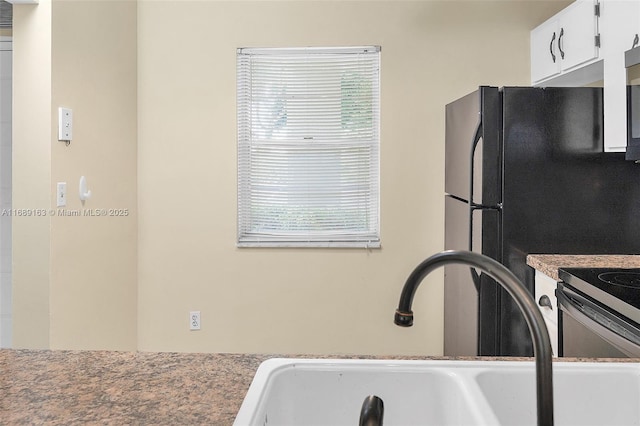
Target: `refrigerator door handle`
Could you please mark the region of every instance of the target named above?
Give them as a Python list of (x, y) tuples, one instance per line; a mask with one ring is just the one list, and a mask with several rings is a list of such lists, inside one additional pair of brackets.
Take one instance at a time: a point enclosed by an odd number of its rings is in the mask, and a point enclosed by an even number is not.
[[(473, 216), (474, 210), (481, 208), (480, 205), (474, 203), (474, 161), (476, 149), (481, 138), (482, 138), (483, 130), (482, 116), (480, 114), (473, 138), (470, 155), (470, 168), (469, 191), (469, 226), (468, 235), (469, 251), (473, 251)], [(475, 287), (478, 292), (480, 289), (480, 276), (474, 268), (470, 268), (471, 276)]]

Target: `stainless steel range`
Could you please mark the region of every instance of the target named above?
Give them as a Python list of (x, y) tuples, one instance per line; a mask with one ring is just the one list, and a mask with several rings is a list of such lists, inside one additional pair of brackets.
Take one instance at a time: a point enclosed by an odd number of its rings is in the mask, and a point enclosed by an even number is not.
[(559, 356), (597, 357), (640, 357), (640, 269), (578, 268), (559, 269), (559, 276), (562, 281), (558, 286), (556, 293), (560, 310), (559, 317)]

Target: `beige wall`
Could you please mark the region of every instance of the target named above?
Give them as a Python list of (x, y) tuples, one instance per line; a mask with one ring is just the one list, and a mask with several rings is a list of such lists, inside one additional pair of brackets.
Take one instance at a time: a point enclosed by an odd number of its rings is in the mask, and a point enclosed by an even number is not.
[[(86, 175), (93, 195), (84, 208), (129, 208), (128, 217), (66, 217), (14, 218), (14, 345), (20, 347), (234, 352), (419, 354), (439, 354), (442, 350), (442, 271), (427, 277), (415, 300), (416, 324), (413, 329), (398, 329), (391, 321), (403, 281), (418, 262), (443, 247), (444, 105), (483, 84), (526, 85), (529, 80), (529, 30), (562, 7), (567, 2), (403, 1), (137, 1), (93, 1), (41, 0), (38, 6), (14, 6), (14, 135), (13, 200), (15, 209), (55, 208), (55, 183), (67, 181), (70, 211), (83, 208), (75, 194), (80, 175)], [(374, 44), (382, 45), (382, 124), (381, 177), (382, 246), (381, 250), (315, 249), (236, 249), (236, 210), (235, 50), (244, 46), (322, 46)], [(74, 109), (74, 140), (69, 147), (56, 140), (58, 106)], [(188, 311), (202, 312), (202, 331), (188, 331)]]
[[(13, 56), (13, 68), (12, 185), (12, 206), (17, 209), (50, 209), (51, 141), (51, 2), (43, 1), (37, 6), (26, 6), (14, 7)], [(50, 261), (50, 238), (51, 216), (34, 217), (14, 216), (12, 224), (13, 272), (13, 343), (15, 347), (48, 348), (50, 343), (49, 329)]]
[[(136, 175), (137, 153), (137, 102), (136, 37), (137, 5), (131, 1), (90, 2), (41, 0), (38, 6), (14, 6), (14, 41), (15, 71), (13, 200), (15, 208), (55, 209), (57, 213), (43, 218), (15, 218), (14, 223), (14, 346), (80, 349), (105, 349), (134, 350), (137, 344), (137, 188)], [(66, 213), (81, 213), (86, 209), (127, 209), (127, 217), (64, 216), (56, 208), (56, 182), (66, 182), (68, 194)], [(74, 116), (73, 142), (68, 146), (57, 140), (57, 110), (59, 106), (72, 107)], [(94, 195), (82, 205), (78, 196), (78, 181), (84, 174)]]
[[(403, 282), (417, 263), (443, 248), (444, 105), (481, 85), (527, 85), (529, 81), (529, 31), (564, 5), (558, 2), (321, 1), (197, 2), (140, 0), (138, 12), (138, 171), (139, 193), (138, 346), (141, 350), (308, 353), (437, 354), (442, 353), (442, 271), (427, 277), (415, 299), (416, 325), (411, 329), (399, 329), (391, 322)], [(382, 45), (381, 180), (382, 250), (283, 249), (236, 249), (236, 165), (235, 52), (237, 47), (364, 45)], [(201, 310), (202, 331), (188, 331), (188, 311)]]

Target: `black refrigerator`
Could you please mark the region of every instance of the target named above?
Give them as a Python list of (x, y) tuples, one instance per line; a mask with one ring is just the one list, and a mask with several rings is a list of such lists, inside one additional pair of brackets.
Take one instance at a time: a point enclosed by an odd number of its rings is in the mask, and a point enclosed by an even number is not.
[[(472, 250), (486, 255), (502, 263), (518, 277), (534, 295), (534, 270), (525, 264), (527, 254), (640, 254), (640, 164), (624, 160), (624, 153), (604, 153), (603, 148), (603, 111), (602, 88), (584, 88), (480, 87), (478, 90), (446, 106), (445, 223), (445, 249)], [(445, 267), (444, 336), (444, 354), (453, 356), (468, 355), (531, 356), (533, 352), (530, 335), (523, 317), (509, 295), (489, 277), (462, 266)]]

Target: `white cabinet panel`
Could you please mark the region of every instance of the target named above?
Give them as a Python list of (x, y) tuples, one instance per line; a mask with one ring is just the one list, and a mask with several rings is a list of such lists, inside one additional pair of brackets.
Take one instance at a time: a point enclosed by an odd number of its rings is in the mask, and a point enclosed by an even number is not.
[(560, 22), (560, 32), (558, 36), (558, 49), (560, 54), (562, 71), (565, 71), (598, 57), (598, 48), (596, 45), (596, 35), (598, 34), (597, 19), (595, 6), (597, 2), (590, 0), (578, 0), (573, 3), (562, 12)]
[[(535, 300), (537, 305), (541, 312), (548, 330), (554, 357), (558, 355), (558, 310), (557, 299), (555, 295), (555, 291), (557, 287), (557, 282), (552, 278), (536, 270), (535, 275)], [(541, 302), (546, 297), (550, 306), (548, 306)]]
[(627, 142), (626, 107), (626, 74), (624, 56), (625, 51), (632, 48), (634, 40), (638, 33), (638, 27), (640, 23), (640, 1), (616, 0), (603, 0), (601, 6), (600, 26), (602, 37), (602, 46), (604, 65), (604, 135), (605, 151), (625, 151)]
[(534, 29), (531, 33), (530, 39), (531, 57), (531, 80), (535, 82), (556, 75), (560, 72), (560, 64), (559, 53), (557, 49), (558, 29), (558, 19), (550, 19)]
[(531, 80), (533, 84), (537, 84), (571, 71), (585, 64), (592, 63), (599, 59), (599, 50), (596, 40), (599, 33), (596, 11), (597, 0), (577, 0), (566, 8), (543, 23), (532, 31), (530, 40), (531, 48)]

